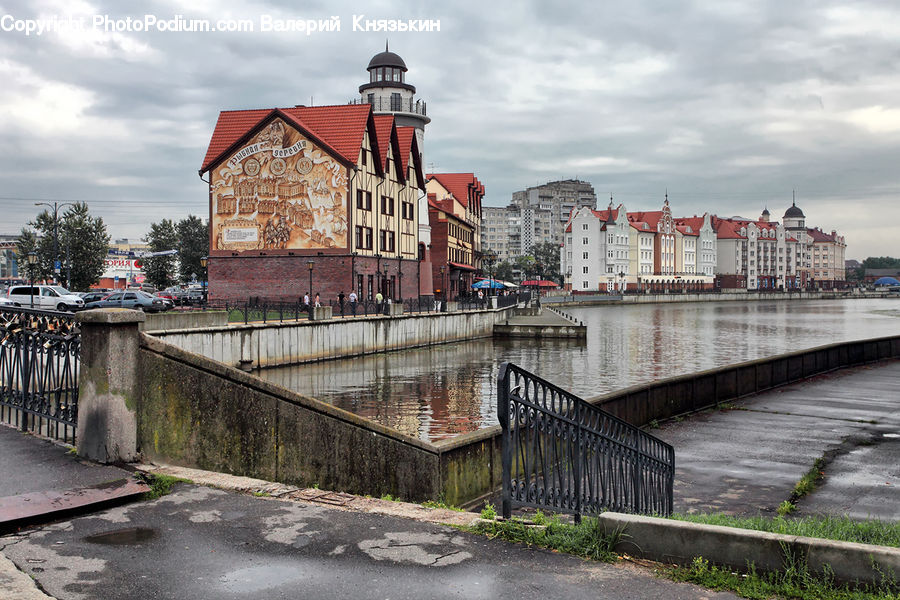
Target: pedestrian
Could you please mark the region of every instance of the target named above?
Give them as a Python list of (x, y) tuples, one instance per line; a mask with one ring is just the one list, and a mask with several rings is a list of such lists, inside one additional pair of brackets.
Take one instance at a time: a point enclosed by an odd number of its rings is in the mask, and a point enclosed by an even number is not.
[(320, 298), (320, 296), (318, 292), (317, 292), (315, 296), (315, 306), (316, 308), (321, 307)]
[(356, 315), (358, 297), (355, 291), (351, 290), (349, 296), (349, 300), (351, 311), (354, 316)]
[(303, 303), (305, 307), (309, 308), (310, 300), (309, 293), (305, 293), (303, 297)]
[(338, 295), (339, 304), (340, 312), (343, 316), (344, 312), (344, 308), (345, 296), (343, 290), (341, 290)]
[(382, 293), (378, 290), (375, 297), (375, 301), (379, 311), (383, 302), (383, 297)]

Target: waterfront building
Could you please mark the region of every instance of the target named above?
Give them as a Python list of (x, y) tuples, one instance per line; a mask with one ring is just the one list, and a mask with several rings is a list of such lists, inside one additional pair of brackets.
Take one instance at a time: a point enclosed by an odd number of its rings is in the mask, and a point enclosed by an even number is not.
[(792, 289), (804, 287), (803, 267), (804, 245), (786, 226), (770, 220), (770, 214), (766, 208), (757, 221), (739, 217), (723, 218), (713, 217), (713, 225), (717, 234), (717, 286), (724, 288), (761, 289)]
[(199, 174), (209, 176), (210, 252), (208, 267), (211, 299), (244, 299), (251, 297), (295, 301), (307, 292), (331, 299), (355, 289), (360, 298), (372, 298), (379, 291), (388, 299), (432, 294), (431, 276), (427, 261), (428, 233), (427, 211), (422, 146), (427, 118), (424, 103), (413, 99), (415, 88), (406, 81), (406, 65), (394, 52), (378, 53), (369, 63), (369, 81), (360, 87), (360, 99), (345, 105), (221, 111)]
[(574, 208), (565, 229), (566, 235), (560, 249), (561, 269), (564, 279), (564, 288), (578, 292), (604, 291), (608, 292), (623, 291), (636, 280), (631, 276), (629, 261), (629, 236), (631, 227), (626, 217), (627, 212), (623, 204), (614, 207), (611, 199), (606, 210), (599, 211), (586, 206)]
[(812, 243), (812, 249), (811, 286), (821, 288), (829, 288), (844, 287), (846, 283), (845, 251), (846, 245), (843, 236), (838, 235), (833, 229), (830, 234), (823, 232), (819, 227), (807, 230)]
[(476, 271), (480, 270), (481, 246), (479, 234), (485, 188), (473, 173), (444, 173), (428, 175), (426, 189), (432, 238), (431, 256), (432, 264), (431, 276), (434, 293), (447, 297), (453, 297), (470, 291)]
[[(415, 135), (402, 135), (395, 122), (377, 126), (371, 105), (347, 105), (227, 111), (221, 112), (200, 172), (209, 175), (210, 227), (210, 257), (208, 267), (211, 299), (244, 299), (250, 296), (294, 301), (308, 291), (328, 299), (355, 289), (362, 299), (381, 291), (388, 298), (416, 296), (419, 290), (418, 195), (426, 189)], [(237, 210), (220, 211), (220, 203), (232, 197), (238, 198)]]
[(490, 249), (497, 253), (498, 260), (509, 261), (521, 255), (521, 236), (522, 232), (521, 221), (521, 213), (515, 205), (504, 207), (482, 207), (481, 247), (486, 250)]
[(706, 277), (704, 283), (711, 284), (716, 272), (716, 232), (712, 225), (712, 214), (706, 213), (701, 216), (675, 218), (676, 229), (683, 234), (696, 234), (696, 246), (693, 250), (693, 263), (688, 253), (690, 249), (684, 248), (685, 253), (681, 259), (684, 273), (702, 275)]

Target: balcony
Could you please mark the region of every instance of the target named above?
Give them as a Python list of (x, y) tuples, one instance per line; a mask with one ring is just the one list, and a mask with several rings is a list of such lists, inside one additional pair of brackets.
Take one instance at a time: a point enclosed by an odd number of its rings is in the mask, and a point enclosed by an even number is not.
[(350, 100), (349, 104), (357, 105), (366, 104), (372, 104), (374, 112), (401, 112), (414, 114), (422, 116), (426, 116), (426, 102), (419, 100), (396, 98), (383, 98), (374, 98), (373, 102), (369, 103), (359, 99)]

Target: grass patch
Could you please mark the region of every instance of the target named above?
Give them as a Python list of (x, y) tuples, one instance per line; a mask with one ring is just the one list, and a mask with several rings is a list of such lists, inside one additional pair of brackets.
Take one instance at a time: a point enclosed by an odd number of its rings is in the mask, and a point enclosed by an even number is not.
[(814, 461), (813, 465), (810, 469), (796, 484), (791, 496), (790, 501), (795, 504), (801, 498), (813, 492), (819, 483), (824, 477), (825, 459), (820, 457)]
[(785, 500), (777, 507), (776, 511), (779, 516), (785, 516), (795, 511), (796, 505), (789, 500)]
[(380, 497), (381, 500), (385, 501), (396, 502), (400, 502), (401, 500), (399, 497), (393, 496), (390, 494), (385, 494)]
[(497, 515), (496, 509), (493, 504), (488, 503), (484, 507), (481, 512), (481, 518), (487, 520), (492, 520), (496, 519)]
[(422, 506), (426, 507), (426, 508), (443, 509), (459, 512), (463, 512), (462, 508), (447, 503), (443, 501), (437, 501), (429, 500), (422, 503)]
[(782, 598), (805, 600), (899, 600), (897, 586), (887, 581), (874, 585), (863, 584), (855, 587), (835, 584), (830, 573), (818, 574), (810, 573), (805, 562), (788, 554), (782, 571), (759, 574), (751, 564), (747, 573), (740, 573), (712, 565), (705, 558), (695, 557), (690, 565), (668, 567), (661, 570), (660, 574), (676, 581), (693, 583), (717, 591), (728, 590), (746, 598), (757, 599)]
[(671, 518), (684, 521), (770, 532), (781, 534), (887, 546), (900, 548), (900, 523), (873, 520), (855, 521), (845, 517), (819, 516), (809, 516), (800, 518), (768, 517), (763, 516), (749, 517), (738, 517), (720, 514), (675, 514)]
[(191, 480), (163, 474), (148, 473), (144, 472), (137, 475), (139, 479), (151, 487), (151, 490), (145, 493), (143, 497), (144, 500), (153, 500), (166, 495), (170, 493), (175, 483), (193, 483)]
[(596, 519), (584, 517), (579, 525), (561, 523), (556, 516), (548, 518), (543, 516), (539, 517), (547, 525), (539, 525), (518, 520), (482, 522), (471, 527), (462, 528), (469, 531), (486, 535), (491, 538), (499, 538), (506, 541), (555, 550), (595, 560), (611, 562), (618, 558), (613, 549), (623, 535), (621, 531), (607, 532), (601, 523)]

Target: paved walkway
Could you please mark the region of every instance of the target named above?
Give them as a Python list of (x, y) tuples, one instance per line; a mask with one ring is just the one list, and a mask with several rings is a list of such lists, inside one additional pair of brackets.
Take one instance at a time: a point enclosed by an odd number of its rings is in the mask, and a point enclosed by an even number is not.
[(825, 479), (815, 492), (798, 503), (798, 514), (826, 514), (900, 521), (900, 360), (835, 372), (736, 402), (732, 409), (703, 412), (679, 422), (669, 423), (652, 432), (675, 446), (676, 465), (675, 508), (678, 512), (712, 511), (743, 515), (774, 514), (779, 504), (788, 499), (797, 481), (810, 469), (817, 458), (826, 458)]
[[(64, 600), (152, 598), (156, 599), (331, 598), (395, 599), (533, 597), (601, 598), (730, 599), (735, 596), (659, 579), (648, 569), (628, 564), (604, 564), (464, 533), (446, 526), (412, 519), (334, 508), (303, 501), (285, 501), (190, 484), (177, 484), (175, 492), (158, 500), (138, 502), (0, 537), (0, 597), (4, 600)], [(122, 474), (118, 469), (85, 464), (68, 455), (66, 448), (0, 427), (0, 452), (6, 472), (34, 473), (31, 485), (6, 485), (11, 479), (0, 478), (0, 496), (48, 487), (67, 488), (91, 478)], [(19, 448), (15, 464), (5, 459), (8, 448)], [(421, 508), (385, 502), (414, 513)], [(44, 476), (39, 472), (48, 464), (56, 475)]]

